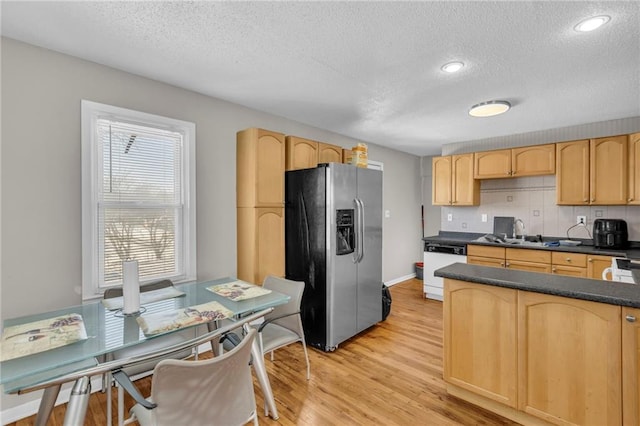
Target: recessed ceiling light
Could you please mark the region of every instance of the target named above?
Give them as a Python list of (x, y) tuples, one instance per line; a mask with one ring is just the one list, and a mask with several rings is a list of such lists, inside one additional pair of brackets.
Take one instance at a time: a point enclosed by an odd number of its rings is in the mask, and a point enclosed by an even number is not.
[(471, 108), (469, 111), (469, 115), (476, 117), (489, 117), (501, 114), (507, 112), (511, 106), (509, 102), (500, 100), (495, 101), (489, 101), (480, 103), (473, 106)]
[(458, 71), (464, 67), (464, 63), (457, 61), (453, 62), (451, 62), (446, 64), (441, 67), (442, 70), (448, 73), (454, 73)]
[(606, 23), (610, 20), (610, 16), (606, 16), (598, 16), (586, 19), (576, 25), (574, 29), (579, 32), (587, 32), (592, 31), (598, 28)]

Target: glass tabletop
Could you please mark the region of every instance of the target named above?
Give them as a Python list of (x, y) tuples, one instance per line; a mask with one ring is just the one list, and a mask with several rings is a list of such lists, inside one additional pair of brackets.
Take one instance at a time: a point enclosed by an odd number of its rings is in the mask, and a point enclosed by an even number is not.
[[(108, 353), (152, 339), (158, 336), (147, 337), (142, 333), (134, 316), (123, 316), (120, 311), (106, 309), (100, 300), (89, 303), (40, 314), (5, 320), (3, 328), (74, 313), (82, 316), (86, 332), (88, 338), (68, 345), (29, 355), (0, 362), (0, 383), (5, 385), (5, 392), (10, 392), (29, 383), (38, 383), (71, 372), (79, 370), (96, 363), (95, 358)], [(144, 311), (139, 316), (152, 315), (159, 312), (174, 310), (216, 301), (231, 311), (234, 316), (240, 316), (289, 302), (289, 296), (273, 291), (267, 294), (236, 302), (210, 291), (206, 287), (232, 282), (235, 278), (223, 278), (205, 282), (176, 285), (175, 288), (185, 293), (184, 296), (143, 304)], [(178, 331), (176, 329), (163, 334)]]

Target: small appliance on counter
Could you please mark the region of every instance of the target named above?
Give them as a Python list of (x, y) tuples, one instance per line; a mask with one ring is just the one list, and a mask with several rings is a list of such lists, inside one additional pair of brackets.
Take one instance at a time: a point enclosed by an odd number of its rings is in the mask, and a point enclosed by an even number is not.
[(593, 225), (593, 236), (594, 246), (598, 248), (623, 249), (627, 247), (628, 241), (628, 232), (627, 223), (621, 219), (595, 219)]
[[(612, 258), (612, 266), (604, 269), (602, 276), (602, 280), (607, 280), (630, 283), (640, 284), (640, 261), (635, 261), (623, 258)], [(609, 274), (611, 277), (609, 280)]]

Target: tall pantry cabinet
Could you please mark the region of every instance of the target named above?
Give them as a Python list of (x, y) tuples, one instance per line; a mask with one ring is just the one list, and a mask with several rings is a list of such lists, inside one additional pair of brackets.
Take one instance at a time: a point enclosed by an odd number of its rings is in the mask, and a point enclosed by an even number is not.
[(237, 214), (237, 277), (242, 280), (261, 285), (266, 275), (284, 276), (285, 269), (284, 250), (284, 183), (285, 161), (285, 135), (267, 130), (255, 128), (249, 128), (237, 133), (236, 156)]

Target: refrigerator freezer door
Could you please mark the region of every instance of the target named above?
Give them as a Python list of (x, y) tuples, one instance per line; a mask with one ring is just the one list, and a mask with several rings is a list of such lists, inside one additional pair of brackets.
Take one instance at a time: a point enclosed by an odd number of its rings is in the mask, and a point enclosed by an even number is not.
[(363, 205), (362, 216), (355, 215), (365, 221), (361, 224), (356, 224), (356, 228), (365, 231), (360, 240), (364, 243), (361, 248), (361, 259), (357, 266), (357, 333), (381, 321), (382, 317), (382, 268), (381, 264), (382, 256), (382, 171), (361, 168), (357, 168), (357, 197)]
[(327, 287), (327, 349), (334, 349), (338, 344), (351, 337), (357, 333), (357, 317), (358, 313), (355, 308), (357, 304), (357, 268), (355, 263), (356, 253), (348, 255), (337, 255), (336, 234), (337, 236), (336, 219), (337, 210), (355, 209), (356, 187), (356, 167), (332, 164), (328, 169), (327, 180), (326, 226), (327, 230), (327, 267), (326, 271)]

